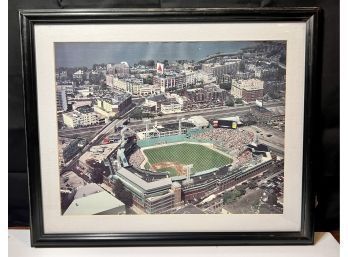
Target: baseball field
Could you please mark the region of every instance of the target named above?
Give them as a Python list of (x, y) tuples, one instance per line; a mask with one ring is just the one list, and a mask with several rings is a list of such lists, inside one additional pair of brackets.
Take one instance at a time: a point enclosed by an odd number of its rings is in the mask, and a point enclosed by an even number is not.
[(156, 148), (144, 149), (143, 151), (152, 167), (152, 169), (159, 171), (168, 171), (171, 176), (180, 175), (186, 175), (186, 169), (184, 166), (189, 164), (193, 164), (191, 171), (193, 173), (206, 170), (217, 167), (220, 167), (228, 164), (232, 162), (232, 159), (218, 152), (203, 145), (197, 144), (182, 143), (180, 144), (157, 147)]

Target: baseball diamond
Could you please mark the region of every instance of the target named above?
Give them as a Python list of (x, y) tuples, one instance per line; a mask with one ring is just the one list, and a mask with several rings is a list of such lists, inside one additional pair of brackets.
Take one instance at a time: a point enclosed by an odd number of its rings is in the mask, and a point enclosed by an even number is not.
[[(182, 143), (178, 144), (158, 147), (155, 148), (145, 149), (143, 151), (152, 167), (156, 170), (163, 171), (167, 168), (171, 175), (185, 175), (184, 165), (193, 164), (192, 173), (207, 170), (214, 168), (223, 166), (231, 163), (232, 159), (218, 152), (203, 145), (197, 144)], [(176, 174), (173, 171), (175, 168)]]

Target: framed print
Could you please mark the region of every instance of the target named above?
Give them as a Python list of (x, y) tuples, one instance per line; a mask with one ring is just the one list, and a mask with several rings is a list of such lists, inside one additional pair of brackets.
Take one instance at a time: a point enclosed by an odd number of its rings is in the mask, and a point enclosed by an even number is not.
[(318, 8), (264, 9), (127, 9), (83, 10), (24, 10), (20, 12), (22, 38), (28, 168), (30, 193), (32, 245), (37, 247), (60, 246), (127, 246), (309, 244), (313, 243), (313, 227), (312, 214), (314, 203), (311, 185), (311, 155), (313, 151), (313, 88), (315, 78)]

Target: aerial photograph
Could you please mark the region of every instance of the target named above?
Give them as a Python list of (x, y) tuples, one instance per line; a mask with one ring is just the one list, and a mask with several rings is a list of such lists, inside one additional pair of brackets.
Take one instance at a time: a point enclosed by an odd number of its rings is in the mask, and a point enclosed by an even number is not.
[(192, 41), (186, 42), (55, 42), (55, 83), (58, 138), (57, 144), (59, 169), (61, 215), (95, 215), (208, 214), (282, 214), (284, 194), (284, 151), (286, 72), (286, 41)]

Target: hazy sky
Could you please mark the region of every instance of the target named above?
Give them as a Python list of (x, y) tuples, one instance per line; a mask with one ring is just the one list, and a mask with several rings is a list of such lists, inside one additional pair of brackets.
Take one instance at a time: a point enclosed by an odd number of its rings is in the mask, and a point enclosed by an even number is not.
[(132, 65), (140, 60), (147, 60), (151, 59), (158, 60), (166, 60), (173, 61), (181, 59), (192, 60), (198, 60), (210, 55), (218, 52), (229, 53), (237, 52), (242, 48), (256, 44), (256, 42), (250, 41), (246, 41), (242, 42), (238, 41), (225, 41), (223, 42), (121, 42), (105, 42), (89, 43), (85, 42), (81, 43), (69, 42), (59, 42), (55, 43), (56, 67), (74, 67), (81, 66), (92, 67), (93, 64), (104, 63), (118, 63), (122, 61), (125, 61)]

